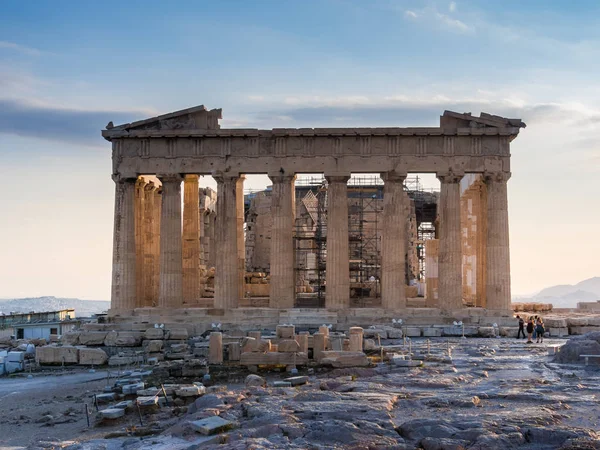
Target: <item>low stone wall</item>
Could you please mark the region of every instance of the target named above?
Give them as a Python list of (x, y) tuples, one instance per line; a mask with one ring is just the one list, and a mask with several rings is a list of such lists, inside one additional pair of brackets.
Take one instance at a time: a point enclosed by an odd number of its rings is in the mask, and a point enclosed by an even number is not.
[(512, 307), (513, 311), (518, 312), (533, 312), (531, 313), (549, 312), (553, 310), (553, 304), (537, 303), (512, 303)]

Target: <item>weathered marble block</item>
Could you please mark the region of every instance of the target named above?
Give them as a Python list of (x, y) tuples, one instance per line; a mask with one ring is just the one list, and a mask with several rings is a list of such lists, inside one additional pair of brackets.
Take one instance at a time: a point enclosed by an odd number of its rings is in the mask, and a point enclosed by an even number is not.
[(79, 360), (79, 365), (103, 365), (107, 363), (108, 359), (108, 355), (102, 349), (92, 348), (79, 348), (78, 354)]

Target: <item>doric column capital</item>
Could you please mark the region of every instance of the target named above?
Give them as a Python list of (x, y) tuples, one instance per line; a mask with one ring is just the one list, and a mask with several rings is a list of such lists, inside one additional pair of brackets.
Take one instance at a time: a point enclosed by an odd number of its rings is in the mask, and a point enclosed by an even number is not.
[(405, 173), (400, 173), (393, 171), (389, 171), (391, 172), (384, 172), (380, 174), (381, 179), (386, 183), (392, 183), (396, 182), (403, 183), (408, 175)]
[(333, 174), (331, 175), (325, 174), (325, 178), (329, 184), (338, 183), (347, 183), (350, 178), (350, 175), (343, 175)]
[(184, 180), (187, 181), (198, 181), (199, 179), (199, 175), (197, 174), (185, 174), (184, 176)]
[(464, 175), (464, 173), (457, 172), (450, 170), (449, 171), (443, 172), (439, 172), (435, 175), (441, 183), (460, 183)]
[(147, 181), (142, 177), (138, 177), (136, 181), (136, 188), (138, 188), (143, 189), (147, 183)]
[(135, 184), (137, 181), (137, 177), (126, 176), (116, 173), (118, 174), (113, 174), (111, 177), (115, 183), (131, 183)]
[(144, 187), (144, 190), (148, 192), (158, 189), (158, 186), (151, 180), (147, 182)]
[(239, 172), (229, 172), (217, 171), (213, 171), (212, 173), (212, 177), (214, 178), (217, 183), (221, 183), (234, 181), (234, 182), (243, 177)]
[(506, 183), (510, 178), (512, 173), (508, 172), (485, 172), (483, 175), (484, 180), (487, 182), (502, 182)]
[(296, 175), (294, 174), (268, 174), (269, 179), (274, 183), (283, 183), (285, 184), (290, 183), (296, 180)]
[(177, 182), (181, 183), (183, 180), (183, 176), (180, 174), (156, 174), (157, 178), (164, 184), (166, 182), (173, 182), (173, 183)]

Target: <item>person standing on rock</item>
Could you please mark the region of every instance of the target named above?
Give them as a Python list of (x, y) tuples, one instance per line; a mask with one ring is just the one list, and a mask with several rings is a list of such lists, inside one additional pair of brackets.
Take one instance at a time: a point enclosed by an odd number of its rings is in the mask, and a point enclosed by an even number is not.
[(533, 343), (532, 338), (535, 326), (534, 325), (533, 319), (534, 318), (530, 317), (527, 324), (527, 328), (528, 337), (527, 344), (529, 344)]
[(518, 319), (518, 326), (519, 326), (517, 338), (518, 340), (521, 336), (522, 333), (523, 338), (525, 338), (525, 334), (524, 327), (525, 324), (524, 319), (518, 315), (517, 314), (516, 319)]
[(536, 343), (543, 343), (543, 341), (545, 330), (541, 317), (537, 319), (536, 329), (537, 339)]

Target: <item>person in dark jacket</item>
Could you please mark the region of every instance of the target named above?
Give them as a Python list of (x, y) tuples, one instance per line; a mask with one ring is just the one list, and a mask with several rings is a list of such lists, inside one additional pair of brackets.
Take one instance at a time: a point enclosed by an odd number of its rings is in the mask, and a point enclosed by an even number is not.
[(528, 334), (528, 338), (527, 342), (528, 344), (533, 343), (532, 338), (533, 332), (535, 327), (534, 322), (532, 317), (530, 317), (528, 321), (526, 329)]
[(525, 323), (524, 319), (518, 315), (517, 314), (516, 319), (518, 319), (518, 326), (519, 326), (517, 338), (518, 340), (521, 336), (521, 333), (524, 339), (525, 337), (525, 333), (524, 329)]
[(539, 343), (543, 343), (543, 341), (545, 330), (541, 317), (537, 319), (536, 328), (535, 326), (537, 338), (536, 342)]

